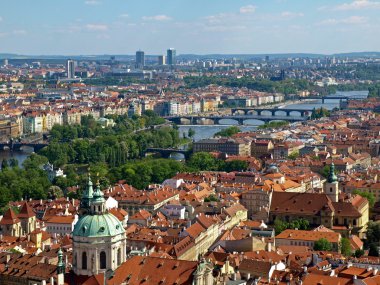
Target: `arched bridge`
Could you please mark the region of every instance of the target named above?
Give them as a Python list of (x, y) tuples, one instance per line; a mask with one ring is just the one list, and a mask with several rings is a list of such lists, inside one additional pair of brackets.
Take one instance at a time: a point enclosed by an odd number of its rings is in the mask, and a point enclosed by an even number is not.
[(331, 95), (327, 96), (313, 96), (299, 97), (296, 99), (303, 100), (322, 100), (322, 104), (326, 103), (325, 102), (325, 100), (338, 100), (342, 101), (357, 100), (362, 100), (366, 99), (366, 96), (362, 95), (352, 96), (343, 96), (335, 95), (337, 96)]
[(303, 117), (311, 115), (312, 111), (307, 110), (303, 110), (288, 108), (261, 108), (249, 107), (246, 107), (242, 108), (232, 108), (231, 111), (232, 115), (237, 115), (242, 113), (245, 115), (255, 115), (262, 116), (260, 115), (267, 116), (286, 116), (290, 117), (299, 116)]
[(170, 158), (170, 155), (173, 154), (177, 153), (182, 154), (184, 155), (185, 159), (189, 159), (192, 152), (191, 150), (185, 150), (170, 148), (147, 148), (145, 152), (145, 154), (150, 153), (158, 153), (160, 154), (162, 158)]
[(48, 145), (48, 143), (28, 143), (16, 142), (10, 141), (12, 142), (6, 142), (0, 143), (0, 149), (5, 149), (7, 148), (11, 150), (12, 151), (18, 151), (22, 149), (24, 147), (30, 147), (34, 149), (34, 152), (37, 152)]
[(199, 117), (191, 116), (180, 116), (166, 117), (166, 119), (178, 125), (207, 125), (220, 124), (222, 120), (233, 120), (242, 126), (248, 120), (256, 120), (264, 122), (264, 123), (274, 121), (287, 121), (292, 122), (307, 121), (308, 117), (297, 116), (293, 117), (289, 116), (275, 116), (253, 115), (237, 115), (233, 116), (197, 116)]

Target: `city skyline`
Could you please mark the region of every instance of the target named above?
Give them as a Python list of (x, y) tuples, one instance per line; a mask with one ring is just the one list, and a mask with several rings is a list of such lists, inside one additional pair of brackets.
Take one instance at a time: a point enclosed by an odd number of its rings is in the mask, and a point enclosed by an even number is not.
[(75, 55), (108, 54), (132, 54), (139, 49), (144, 50), (146, 54), (164, 54), (168, 48), (173, 47), (181, 54), (262, 54), (285, 53), (316, 53), (329, 54), (345, 52), (379, 51), (380, 39), (374, 36), (380, 25), (377, 15), (380, 10), (380, 1), (369, 0), (299, 1), (280, 0), (262, 1), (243, 0), (231, 1), (221, 1), (211, 0), (207, 2), (199, 0), (191, 1), (154, 1), (150, 0), (140, 1), (104, 0), (70, 0), (62, 2), (40, 1), (38, 5), (24, 0), (2, 3), (3, 8), (0, 14), (0, 38), (2, 42), (0, 53), (13, 53), (29, 55)]

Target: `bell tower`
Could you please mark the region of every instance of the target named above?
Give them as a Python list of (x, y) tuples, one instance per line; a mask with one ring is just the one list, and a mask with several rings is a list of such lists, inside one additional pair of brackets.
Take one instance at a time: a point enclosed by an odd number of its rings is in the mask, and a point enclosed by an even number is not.
[(330, 170), (327, 180), (324, 186), (324, 193), (328, 195), (332, 202), (338, 202), (339, 200), (339, 185), (337, 177), (335, 173), (335, 167), (334, 163), (331, 163)]

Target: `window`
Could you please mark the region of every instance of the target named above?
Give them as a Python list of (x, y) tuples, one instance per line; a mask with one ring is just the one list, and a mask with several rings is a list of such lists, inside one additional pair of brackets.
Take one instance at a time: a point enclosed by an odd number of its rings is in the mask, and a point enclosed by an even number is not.
[(100, 269), (106, 269), (106, 254), (103, 250), (100, 254)]
[(82, 255), (82, 269), (87, 269), (87, 256), (86, 252), (83, 252)]
[(117, 264), (120, 265), (121, 263), (121, 250), (119, 247), (117, 254)]
[(330, 194), (333, 190), (332, 187), (330, 187)]

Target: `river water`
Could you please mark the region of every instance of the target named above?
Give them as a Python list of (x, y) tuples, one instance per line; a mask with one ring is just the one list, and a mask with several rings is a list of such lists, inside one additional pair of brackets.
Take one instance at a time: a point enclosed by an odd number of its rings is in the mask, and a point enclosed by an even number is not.
[[(195, 131), (194, 140), (198, 141), (202, 139), (213, 137), (215, 133), (232, 125), (237, 125), (237, 122), (233, 120), (223, 120), (222, 123), (227, 125), (185, 125), (179, 126), (179, 130), (181, 137), (183, 134), (187, 135), (190, 128)], [(332, 99), (327, 99), (323, 105), (321, 100), (315, 100), (307, 101), (300, 103), (290, 104), (283, 107), (288, 108), (302, 110), (312, 110), (315, 108), (320, 108), (322, 107), (331, 110), (335, 108), (339, 108), (340, 100)], [(344, 96), (368, 98), (368, 91), (345, 91), (343, 92), (338, 92), (330, 96)], [(259, 125), (263, 124), (263, 121), (253, 120), (247, 120), (245, 121), (250, 125), (238, 126), (242, 131), (252, 131), (256, 130)]]
[[(223, 125), (185, 125), (179, 126), (179, 131), (181, 136), (185, 135), (187, 136), (189, 129), (195, 130), (194, 140), (198, 141), (202, 139), (209, 138), (213, 137), (215, 133), (219, 132), (221, 130), (229, 127), (232, 125), (237, 125), (237, 122), (233, 120), (222, 120)], [(308, 101), (301, 103), (285, 105), (287, 106), (284, 108), (289, 108), (303, 110), (311, 110), (314, 108), (318, 108), (322, 107), (331, 110), (334, 108), (339, 107), (339, 100), (326, 100), (324, 105), (320, 100), (316, 100)], [(0, 162), (4, 159), (16, 158), (19, 162), (19, 166), (31, 153), (31, 150), (20, 151), (11, 153), (9, 150), (2, 150), (0, 153)], [(256, 130), (259, 125), (263, 124), (263, 121), (253, 120), (247, 120), (246, 123), (247, 125), (242, 126), (238, 126), (243, 132), (252, 131)], [(359, 96), (365, 98), (368, 96), (368, 91), (351, 91), (347, 92), (339, 92), (331, 96), (350, 96), (357, 97)]]

